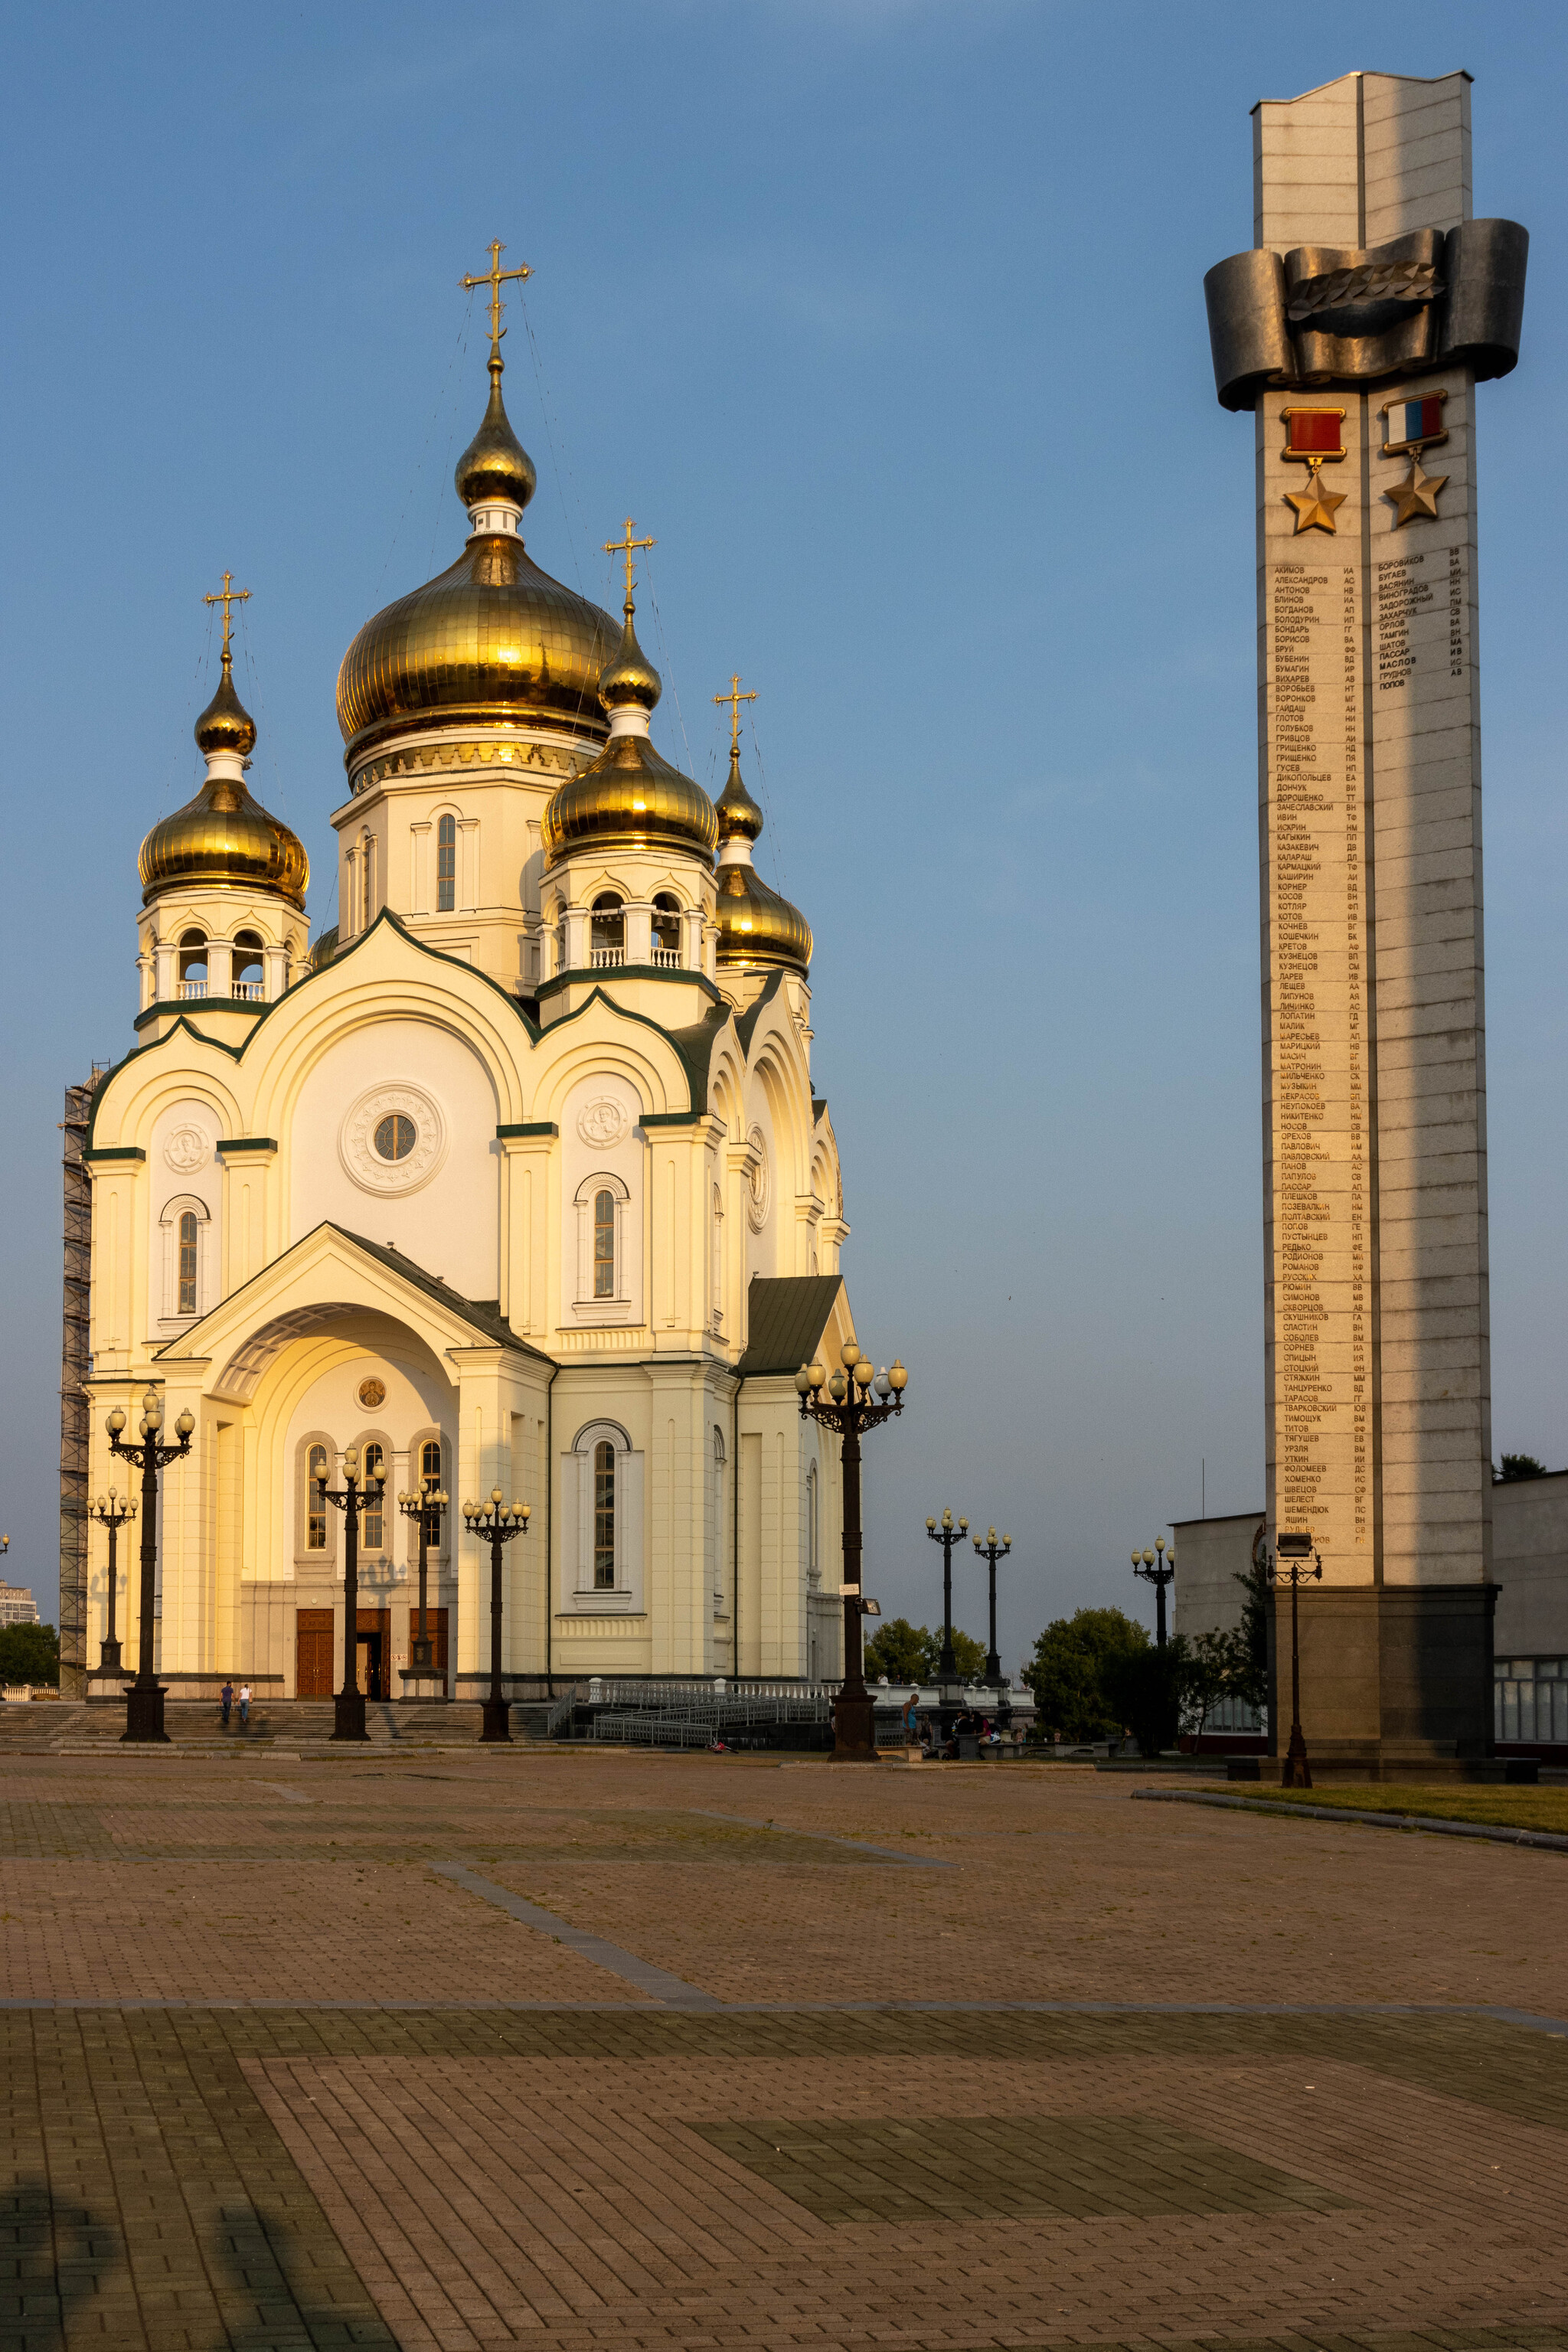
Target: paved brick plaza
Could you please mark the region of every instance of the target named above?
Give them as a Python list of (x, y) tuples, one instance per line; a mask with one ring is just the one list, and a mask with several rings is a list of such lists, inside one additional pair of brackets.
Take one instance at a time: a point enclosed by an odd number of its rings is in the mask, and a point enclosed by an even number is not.
[(1562, 2229), (1568, 2138), (1568, 1866), (1554, 1854), (1131, 1801), (1131, 1780), (1060, 1768), (880, 1769), (521, 1748), (511, 1753), (26, 1755), (0, 1754), (4, 2096), (17, 2267), (0, 2326), (5, 2347), (535, 2346), (541, 2347), (1140, 2343), (1568, 2347), (1568, 2252)]

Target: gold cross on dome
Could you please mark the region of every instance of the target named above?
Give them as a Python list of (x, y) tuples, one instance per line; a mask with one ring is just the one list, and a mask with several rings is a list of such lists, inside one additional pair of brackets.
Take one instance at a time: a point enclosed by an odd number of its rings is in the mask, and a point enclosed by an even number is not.
[(204, 602), (209, 606), (219, 604), (223, 605), (223, 625), (222, 657), (226, 661), (230, 656), (231, 607), (234, 603), (249, 600), (251, 591), (232, 591), (232, 573), (226, 570), (223, 576), (224, 584), (221, 593), (205, 595)]
[(621, 554), (625, 557), (626, 573), (626, 591), (627, 598), (631, 596), (633, 579), (633, 555), (636, 551), (651, 547), (658, 543), (656, 539), (649, 537), (639, 540), (633, 536), (635, 526), (629, 516), (626, 520), (624, 538), (618, 541), (604, 543), (604, 551)]
[(496, 347), (506, 331), (500, 326), (500, 317), (504, 305), (500, 298), (500, 288), (506, 282), (525, 280), (534, 273), (526, 264), (509, 270), (501, 270), (499, 257), (506, 248), (501, 241), (492, 241), (490, 246), (491, 268), (489, 272), (461, 277), (459, 283), (462, 290), (471, 290), (483, 284), (490, 288), (490, 328), (492, 345)]
[(732, 756), (738, 754), (739, 740), (739, 707), (742, 701), (752, 702), (759, 698), (755, 690), (742, 694), (740, 690), (740, 674), (732, 674), (731, 692), (716, 695), (712, 699), (716, 705), (729, 704), (731, 708), (732, 719), (732, 731), (731, 751)]

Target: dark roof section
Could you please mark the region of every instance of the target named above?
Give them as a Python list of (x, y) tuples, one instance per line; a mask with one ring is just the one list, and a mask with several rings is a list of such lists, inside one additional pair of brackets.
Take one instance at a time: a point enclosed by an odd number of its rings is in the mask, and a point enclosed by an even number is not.
[(777, 1278), (752, 1277), (748, 1295), (749, 1345), (737, 1368), (740, 1377), (795, 1372), (802, 1362), (810, 1362), (830, 1318), (843, 1282), (841, 1275)]
[(749, 1062), (752, 1034), (762, 1010), (779, 992), (783, 984), (784, 973), (775, 968), (754, 1001), (744, 1013), (737, 1016), (735, 1024), (743, 1055)]
[(434, 1277), (395, 1247), (380, 1245), (341, 1226), (333, 1226), (344, 1237), (433, 1300), (464, 1320), (490, 1341), (551, 1364), (555, 1360), (517, 1335), (499, 1312), (499, 1300), (475, 1302), (456, 1292), (443, 1281)]

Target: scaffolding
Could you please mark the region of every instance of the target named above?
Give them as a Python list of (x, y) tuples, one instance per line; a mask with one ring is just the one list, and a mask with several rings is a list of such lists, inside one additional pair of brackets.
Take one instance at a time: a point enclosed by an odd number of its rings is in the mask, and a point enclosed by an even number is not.
[(86, 1696), (88, 1587), (89, 1402), (83, 1384), (90, 1373), (89, 1336), (91, 1243), (91, 1186), (83, 1157), (93, 1095), (104, 1071), (95, 1064), (89, 1082), (66, 1088), (62, 1137), (63, 1199), (63, 1288), (59, 1480), (59, 1602), (60, 1685), (62, 1696), (79, 1699)]

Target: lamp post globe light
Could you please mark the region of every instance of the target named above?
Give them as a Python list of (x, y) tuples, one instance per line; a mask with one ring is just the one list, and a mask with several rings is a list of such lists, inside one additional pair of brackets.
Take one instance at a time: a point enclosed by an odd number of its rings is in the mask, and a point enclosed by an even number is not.
[(974, 1538), (974, 1551), (988, 1561), (989, 1575), (989, 1644), (984, 1672), (988, 1687), (999, 1689), (1002, 1678), (996, 1633), (996, 1568), (998, 1560), (1011, 1552), (1010, 1536), (1004, 1534), (999, 1543), (994, 1527), (990, 1527), (986, 1544)]
[(116, 1635), (117, 1566), (117, 1538), (121, 1528), (136, 1517), (136, 1505), (128, 1494), (121, 1496), (112, 1486), (106, 1496), (100, 1495), (89, 1514), (107, 1528), (109, 1540), (107, 1625), (99, 1670), (100, 1675), (116, 1675), (121, 1674), (121, 1645)]
[(1163, 1537), (1156, 1538), (1154, 1549), (1135, 1550), (1131, 1554), (1134, 1575), (1154, 1585), (1157, 1601), (1157, 1646), (1162, 1649), (1166, 1646), (1167, 1635), (1165, 1594), (1167, 1585), (1173, 1580), (1176, 1565), (1176, 1555), (1173, 1544), (1168, 1549)]
[(875, 1704), (865, 1685), (862, 1654), (862, 1617), (877, 1610), (861, 1593), (862, 1529), (861, 1526), (860, 1439), (862, 1433), (901, 1412), (908, 1372), (897, 1359), (889, 1368), (878, 1371), (852, 1337), (840, 1349), (842, 1367), (826, 1375), (820, 1360), (801, 1366), (795, 1377), (801, 1415), (842, 1436), (844, 1675), (834, 1706), (834, 1761), (876, 1763)]
[(106, 1418), (111, 1454), (125, 1460), (142, 1473), (140, 1582), (140, 1654), (138, 1676), (126, 1691), (127, 1722), (123, 1742), (168, 1742), (163, 1717), (164, 1693), (153, 1671), (158, 1470), (189, 1454), (195, 1421), (188, 1410), (181, 1412), (175, 1423), (176, 1444), (163, 1444), (158, 1433), (163, 1424), (163, 1407), (156, 1391), (149, 1386), (143, 1396), (140, 1444), (126, 1444), (122, 1438), (127, 1414), (117, 1405)]
[(461, 1507), (468, 1531), (489, 1542), (491, 1555), (490, 1642), (490, 1692), (483, 1705), (480, 1743), (510, 1743), (510, 1705), (501, 1689), (502, 1557), (505, 1545), (526, 1533), (531, 1507), (519, 1500), (506, 1506), (500, 1487), (493, 1488), (488, 1505), (468, 1500)]
[(925, 1524), (929, 1538), (942, 1545), (943, 1551), (943, 1623), (942, 1641), (936, 1669), (936, 1680), (944, 1699), (951, 1692), (955, 1698), (959, 1679), (952, 1641), (952, 1551), (967, 1535), (969, 1522), (962, 1516), (955, 1525), (952, 1509), (944, 1508), (940, 1524), (929, 1517)]
[(450, 1500), (437, 1477), (426, 1475), (420, 1489), (400, 1493), (396, 1498), (399, 1510), (418, 1527), (417, 1607), (416, 1619), (418, 1631), (412, 1635), (410, 1646), (410, 1672), (416, 1675), (430, 1675), (436, 1671), (427, 1613), (428, 1549), (431, 1541), (440, 1542), (441, 1514)]
[(360, 1516), (364, 1509), (381, 1499), (385, 1482), (374, 1473), (362, 1474), (358, 1450), (351, 1447), (343, 1454), (343, 1484), (341, 1489), (331, 1489), (324, 1475), (316, 1481), (323, 1504), (330, 1502), (343, 1512), (345, 1528), (343, 1684), (335, 1696), (333, 1741), (367, 1741), (365, 1696), (358, 1685), (357, 1660), (358, 1624), (357, 1575)]
[(1299, 1626), (1299, 1589), (1304, 1581), (1322, 1580), (1321, 1556), (1314, 1550), (1311, 1533), (1278, 1533), (1276, 1556), (1269, 1561), (1268, 1572), (1271, 1584), (1288, 1577), (1291, 1594), (1291, 1653), (1292, 1724), (1287, 1755), (1281, 1771), (1280, 1786), (1310, 1789), (1313, 1783), (1300, 1721)]

